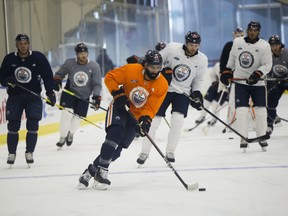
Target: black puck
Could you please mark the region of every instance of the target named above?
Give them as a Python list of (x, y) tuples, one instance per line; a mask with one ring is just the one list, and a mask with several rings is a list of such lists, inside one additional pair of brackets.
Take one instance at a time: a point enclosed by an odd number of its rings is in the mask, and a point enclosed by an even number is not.
[(202, 191), (206, 191), (206, 188), (200, 188), (197, 190)]
[(235, 139), (233, 137), (229, 137), (229, 139)]

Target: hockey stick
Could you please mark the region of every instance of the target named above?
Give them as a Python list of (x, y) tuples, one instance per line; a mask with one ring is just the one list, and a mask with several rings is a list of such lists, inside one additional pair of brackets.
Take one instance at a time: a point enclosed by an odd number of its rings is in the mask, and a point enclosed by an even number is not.
[[(65, 110), (71, 114), (78, 117), (79, 118), (103, 130), (103, 128), (97, 125), (86, 118), (82, 116), (78, 115), (74, 113), (62, 106), (56, 103), (55, 104), (59, 109), (64, 110)], [(30, 90), (17, 83), (15, 85), (24, 90), (44, 100), (47, 102), (50, 102), (50, 100)], [(9, 85), (11, 85), (10, 82)]]
[[(288, 79), (288, 78), (273, 78), (268, 77), (264, 78), (260, 78), (259, 80), (270, 81), (287, 81)], [(233, 81), (245, 81), (248, 79), (246, 78), (233, 78), (229, 80)]]
[(288, 120), (280, 117), (278, 115), (278, 118), (286, 122), (288, 122)]
[(167, 117), (163, 117), (168, 127), (171, 128), (171, 126), (167, 119), (165, 118)]
[[(64, 88), (61, 90), (68, 94), (77, 98), (87, 103), (88, 103), (93, 106), (94, 109), (95, 105), (91, 102), (88, 100), (82, 98), (78, 96), (74, 93), (73, 92), (68, 90)], [(100, 106), (99, 108), (105, 111), (106, 111), (108, 110)]]
[[(213, 117), (220, 121), (223, 124), (232, 131), (248, 143), (257, 142), (263, 141), (268, 139), (271, 137), (267, 134), (265, 134), (265, 135), (253, 138), (249, 138), (251, 139), (245, 137), (236, 130), (231, 127), (226, 123), (219, 118), (207, 109), (206, 108), (202, 106), (202, 110), (203, 109)], [(190, 101), (194, 101), (188, 94), (184, 92), (172, 83), (169, 85), (171, 85), (180, 92), (187, 97)]]
[[(237, 120), (236, 119), (235, 117), (229, 124), (230, 127), (232, 124), (235, 124), (233, 123)], [(222, 133), (226, 133), (227, 126), (225, 126), (225, 127), (222, 131)]]
[[(145, 134), (148, 139), (151, 143), (156, 149), (161, 156), (165, 161), (166, 163), (176, 176), (180, 181), (185, 188), (189, 191), (197, 190), (198, 188), (198, 183), (195, 183), (191, 185), (189, 185), (186, 183), (184, 181), (180, 176), (172, 165), (166, 158), (165, 156), (154, 141), (150, 136), (149, 134), (145, 132)], [(135, 117), (134, 116), (129, 109), (130, 108), (126, 105), (125, 104), (125, 108), (131, 117), (139, 124)]]

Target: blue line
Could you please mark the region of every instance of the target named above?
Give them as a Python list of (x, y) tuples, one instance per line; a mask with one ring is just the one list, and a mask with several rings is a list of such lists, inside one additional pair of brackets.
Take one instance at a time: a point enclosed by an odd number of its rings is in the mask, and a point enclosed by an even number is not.
[[(288, 165), (280, 165), (276, 166), (257, 166), (247, 167), (249, 166), (243, 167), (213, 167), (209, 168), (181, 169), (177, 169), (178, 172), (186, 172), (205, 171), (217, 171), (236, 170), (249, 170), (268, 169), (287, 169)], [(0, 180), (22, 179), (31, 179), (44, 178), (63, 177), (80, 176), (80, 174), (51, 174), (53, 175), (49, 175), (29, 176), (17, 176), (13, 177), (13, 176), (4, 177), (0, 177)], [(158, 173), (171, 172), (171, 170), (170, 169), (167, 169), (163, 170), (148, 170), (136, 171), (132, 171), (112, 172), (108, 175), (113, 174), (135, 174), (154, 173)]]

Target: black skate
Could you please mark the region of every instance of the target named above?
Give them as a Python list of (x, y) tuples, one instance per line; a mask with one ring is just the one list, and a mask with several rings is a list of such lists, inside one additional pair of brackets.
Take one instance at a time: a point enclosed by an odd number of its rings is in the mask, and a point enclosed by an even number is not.
[(242, 149), (243, 153), (246, 153), (246, 150), (248, 146), (248, 143), (246, 142), (242, 139), (240, 145), (240, 149)]
[(27, 163), (29, 168), (30, 168), (30, 164), (34, 163), (33, 154), (34, 153), (29, 152), (25, 153), (26, 164)]
[(92, 177), (92, 176), (89, 171), (90, 170), (86, 169), (79, 178), (79, 182), (77, 187), (79, 190), (87, 188), (89, 185), (89, 181)]
[(147, 159), (149, 155), (150, 154), (145, 153), (141, 153), (138, 158), (137, 161), (137, 162), (139, 165), (143, 165)]
[(103, 190), (107, 190), (107, 186), (111, 184), (110, 179), (109, 181), (107, 177), (108, 173), (108, 169), (102, 167), (98, 167), (96, 173), (94, 177), (94, 181), (95, 180), (92, 187), (96, 189)]
[(201, 116), (196, 120), (195, 121), (196, 124), (201, 124), (203, 121), (204, 123), (205, 117), (203, 116)]
[(68, 134), (66, 138), (66, 142), (67, 146), (71, 146), (73, 142), (73, 134), (69, 132), (68, 133)]
[(59, 150), (65, 145), (66, 139), (65, 137), (61, 137), (60, 139), (56, 144), (56, 146), (60, 147), (57, 149)]
[(174, 163), (175, 161), (174, 153), (170, 152), (167, 152), (166, 155), (167, 162), (168, 160), (170, 163)]
[(259, 142), (259, 144), (261, 147), (263, 152), (266, 152), (268, 150), (266, 148), (268, 145), (267, 141), (261, 141), (263, 142)]
[(208, 126), (214, 126), (216, 124), (217, 120), (216, 119), (212, 119), (212, 120), (207, 122)]
[(16, 158), (16, 154), (8, 154), (7, 163), (8, 164), (10, 165), (10, 169), (14, 163)]

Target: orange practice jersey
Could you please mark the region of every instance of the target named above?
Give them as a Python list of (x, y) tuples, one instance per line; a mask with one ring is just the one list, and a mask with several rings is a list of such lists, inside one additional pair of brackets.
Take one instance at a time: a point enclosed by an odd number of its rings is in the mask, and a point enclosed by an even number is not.
[(164, 99), (166, 95), (168, 88), (168, 84), (165, 78), (161, 74), (154, 80), (148, 81), (144, 79), (144, 67), (140, 64), (127, 64), (123, 66), (110, 71), (106, 74), (105, 79), (105, 83), (110, 93), (115, 90), (119, 90), (119, 86), (123, 85), (125, 94), (129, 98), (130, 106), (130, 110), (134, 115), (137, 119), (143, 115), (147, 115), (151, 117), (149, 118), (154, 118)]

